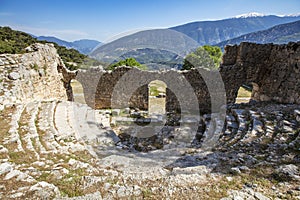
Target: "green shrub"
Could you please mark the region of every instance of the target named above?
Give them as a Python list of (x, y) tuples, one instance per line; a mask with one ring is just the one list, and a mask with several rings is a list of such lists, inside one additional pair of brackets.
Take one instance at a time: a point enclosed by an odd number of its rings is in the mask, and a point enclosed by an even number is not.
[(146, 70), (148, 69), (146, 65), (143, 65), (138, 62), (133, 58), (127, 58), (124, 60), (122, 60), (116, 63), (114, 63), (110, 65), (105, 69), (110, 70), (114, 70), (116, 67), (123, 66), (135, 67), (142, 70)]

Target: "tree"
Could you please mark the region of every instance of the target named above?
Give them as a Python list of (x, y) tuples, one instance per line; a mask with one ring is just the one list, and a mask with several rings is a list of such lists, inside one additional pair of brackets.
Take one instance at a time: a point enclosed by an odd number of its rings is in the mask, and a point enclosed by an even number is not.
[(135, 67), (140, 69), (142, 70), (146, 70), (147, 68), (147, 66), (143, 65), (138, 62), (133, 58), (127, 58), (124, 60), (122, 60), (116, 63), (114, 63), (112, 64), (107, 67), (108, 70), (114, 70), (116, 67), (123, 66)]
[(182, 65), (182, 70), (188, 70), (194, 68), (206, 68), (211, 70), (216, 69), (218, 68), (221, 61), (222, 53), (221, 49), (218, 47), (211, 46), (205, 45), (205, 46), (197, 48), (196, 51), (189, 54), (185, 57), (183, 67)]
[(219, 68), (222, 58), (222, 51), (220, 47), (216, 46), (213, 46), (205, 45), (203, 47), (208, 53), (211, 59), (213, 59), (214, 64), (215, 66), (215, 68)]

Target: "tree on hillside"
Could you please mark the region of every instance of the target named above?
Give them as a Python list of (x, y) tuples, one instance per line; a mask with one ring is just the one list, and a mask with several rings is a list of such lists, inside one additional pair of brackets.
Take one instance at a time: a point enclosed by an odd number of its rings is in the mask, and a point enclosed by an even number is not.
[[(26, 53), (25, 48), (35, 43), (48, 43), (50, 42), (44, 41), (39, 41), (35, 38), (28, 34), (20, 31), (13, 30), (9, 27), (0, 27), (0, 54), (7, 53), (13, 54), (17, 54)], [(78, 51), (74, 49), (67, 49), (66, 47), (60, 46), (57, 44), (52, 42), (57, 50), (58, 53), (62, 59), (68, 69), (73, 70), (80, 68), (84, 65), (90, 65), (88, 66), (97, 65), (103, 65), (100, 62), (87, 56), (82, 54)], [(68, 64), (70, 63), (76, 63), (76, 65)]]
[(135, 67), (140, 69), (142, 70), (146, 70), (147, 68), (147, 66), (143, 65), (138, 62), (133, 58), (127, 58), (124, 60), (122, 60), (116, 63), (114, 63), (112, 64), (107, 67), (108, 70), (114, 70), (116, 67), (123, 66)]
[(194, 68), (206, 68), (211, 70), (216, 69), (219, 67), (221, 61), (222, 53), (221, 49), (218, 47), (206, 45), (196, 49), (196, 51), (189, 54), (185, 57), (183, 67), (182, 65), (182, 70), (188, 70)]

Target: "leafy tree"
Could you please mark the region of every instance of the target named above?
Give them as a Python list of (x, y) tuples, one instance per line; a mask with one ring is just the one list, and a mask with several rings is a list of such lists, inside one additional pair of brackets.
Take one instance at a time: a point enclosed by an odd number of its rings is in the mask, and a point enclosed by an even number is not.
[(220, 47), (216, 46), (213, 46), (205, 45), (203, 47), (208, 53), (211, 59), (213, 59), (213, 61), (216, 69), (217, 68), (221, 65), (220, 64), (222, 59), (222, 51)]
[(185, 57), (183, 67), (182, 65), (182, 70), (188, 70), (194, 68), (206, 68), (211, 70), (216, 69), (218, 68), (221, 61), (222, 53), (221, 49), (219, 47), (215, 47), (206, 45), (205, 46), (197, 48), (196, 51), (189, 54)]
[(135, 67), (140, 69), (143, 70), (147, 70), (147, 66), (143, 65), (138, 62), (133, 58), (127, 58), (124, 60), (122, 60), (116, 63), (114, 63), (108, 66), (106, 69), (110, 70), (114, 70), (116, 67), (123, 66)]

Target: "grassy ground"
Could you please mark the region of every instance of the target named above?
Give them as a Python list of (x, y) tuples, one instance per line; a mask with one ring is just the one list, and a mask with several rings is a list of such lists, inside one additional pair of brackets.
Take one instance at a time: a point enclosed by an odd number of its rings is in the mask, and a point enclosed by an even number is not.
[(160, 93), (165, 94), (166, 94), (166, 85), (164, 82), (157, 80), (154, 81), (152, 81), (149, 85), (149, 106), (149, 114), (153, 113), (160, 114), (165, 114), (165, 112), (166, 98), (153, 98), (159, 95)]
[(241, 89), (239, 89), (236, 101), (236, 103), (245, 103), (249, 102), (249, 101), (251, 97), (251, 92), (242, 87), (239, 88)]
[(164, 82), (157, 80), (153, 81), (149, 84), (150, 97), (151, 96), (156, 96), (160, 94), (158, 93), (162, 93), (166, 94), (166, 84)]

